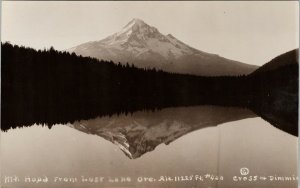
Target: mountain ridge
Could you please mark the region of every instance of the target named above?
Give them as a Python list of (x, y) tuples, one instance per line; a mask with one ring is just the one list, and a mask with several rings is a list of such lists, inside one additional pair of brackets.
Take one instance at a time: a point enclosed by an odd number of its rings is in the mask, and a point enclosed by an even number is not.
[(209, 76), (228, 75), (237, 75), (248, 74), (254, 71), (257, 67), (257, 66), (240, 63), (240, 62), (227, 59), (216, 54), (207, 53), (194, 48), (184, 43), (176, 38), (171, 34), (164, 35), (156, 28), (147, 24), (142, 20), (135, 18), (127, 24), (119, 31), (101, 40), (84, 43), (67, 50), (69, 52), (74, 52), (78, 55), (94, 57), (99, 59), (110, 60), (124, 64), (129, 63), (141, 68), (155, 68), (170, 72), (190, 74)]

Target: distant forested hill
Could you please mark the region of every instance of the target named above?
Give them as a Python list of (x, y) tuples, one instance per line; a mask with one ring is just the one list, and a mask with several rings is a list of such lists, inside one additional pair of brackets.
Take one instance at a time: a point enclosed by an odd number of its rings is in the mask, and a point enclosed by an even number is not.
[(251, 74), (249, 75), (249, 79), (253, 84), (252, 92), (254, 97), (251, 103), (252, 107), (256, 113), (272, 123), (275, 126), (285, 131), (298, 136), (298, 105), (299, 66), (299, 50), (295, 49), (276, 57), (269, 62), (264, 65)]

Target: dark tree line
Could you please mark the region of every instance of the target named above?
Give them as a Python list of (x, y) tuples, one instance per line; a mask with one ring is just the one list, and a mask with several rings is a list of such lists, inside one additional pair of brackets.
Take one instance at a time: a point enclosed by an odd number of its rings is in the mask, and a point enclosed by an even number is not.
[[(183, 74), (169, 73), (154, 69), (141, 69), (129, 64), (123, 65), (88, 57), (79, 56), (65, 52), (57, 51), (52, 48), (48, 50), (37, 50), (4, 43), (2, 47), (2, 67), (1, 71), (2, 77), (2, 118), (1, 122), (3, 130), (18, 126), (28, 126), (34, 123), (45, 123), (50, 127), (56, 123), (64, 123), (93, 118), (99, 116), (123, 113), (131, 113), (137, 110), (154, 110), (169, 107), (199, 105), (223, 105), (249, 107), (260, 107), (258, 101), (265, 97), (275, 86), (284, 85), (291, 80), (288, 76), (283, 78), (276, 73), (251, 75), (212, 77), (206, 77)], [(290, 72), (291, 67), (279, 71), (294, 77)]]

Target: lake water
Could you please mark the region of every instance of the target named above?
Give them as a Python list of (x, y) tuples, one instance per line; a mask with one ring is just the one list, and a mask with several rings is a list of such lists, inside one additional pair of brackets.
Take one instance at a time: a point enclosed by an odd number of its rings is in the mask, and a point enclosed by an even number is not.
[[(56, 125), (51, 129), (45, 127), (34, 125), (28, 128), (20, 128), (1, 133), (1, 169), (2, 187), (43, 187), (47, 188), (58, 187), (82, 187), (86, 188), (99, 187), (147, 187), (156, 188), (163, 187), (167, 188), (202, 187), (235, 188), (233, 187), (292, 188), (297, 187), (297, 180), (275, 180), (275, 177), (285, 177), (292, 178), (297, 176), (297, 138), (274, 127), (270, 124), (246, 109), (206, 106), (186, 107), (164, 109), (156, 112), (137, 112), (133, 114), (98, 118), (92, 120), (76, 122), (74, 124)], [(39, 177), (48, 179), (47, 183), (39, 183), (29, 182)], [(100, 180), (104, 177), (103, 182), (82, 182), (82, 178), (91, 178), (90, 181)], [(7, 182), (9, 177), (18, 177), (17, 181)], [(241, 168), (246, 171), (246, 175), (241, 175)], [(111, 182), (116, 179), (120, 182)], [(254, 181), (256, 175), (258, 180)]]

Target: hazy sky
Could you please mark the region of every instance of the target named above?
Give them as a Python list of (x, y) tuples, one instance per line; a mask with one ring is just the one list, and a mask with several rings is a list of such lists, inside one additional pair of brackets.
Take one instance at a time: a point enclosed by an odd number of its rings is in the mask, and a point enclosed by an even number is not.
[(59, 50), (67, 49), (84, 42), (102, 39), (118, 31), (134, 18), (139, 18), (158, 29), (161, 33), (166, 34), (170, 33), (182, 41), (193, 47), (203, 51), (218, 54), (227, 58), (251, 64), (261, 65), (278, 55), (292, 49), (299, 47), (299, 22), (298, 1), (278, 2), (238, 2), (234, 1), (224, 2), (199, 2), (194, 1), (190, 2), (179, 1), (171, 2), (146, 1), (138, 2), (88, 2), (80, 1), (66, 2), (52, 1), (39, 2), (35, 1), (29, 2), (15, 2), (3, 1), (2, 6), (2, 14), (1, 41), (9, 41), (14, 44), (20, 44), (36, 48), (41, 48), (53, 46)]

